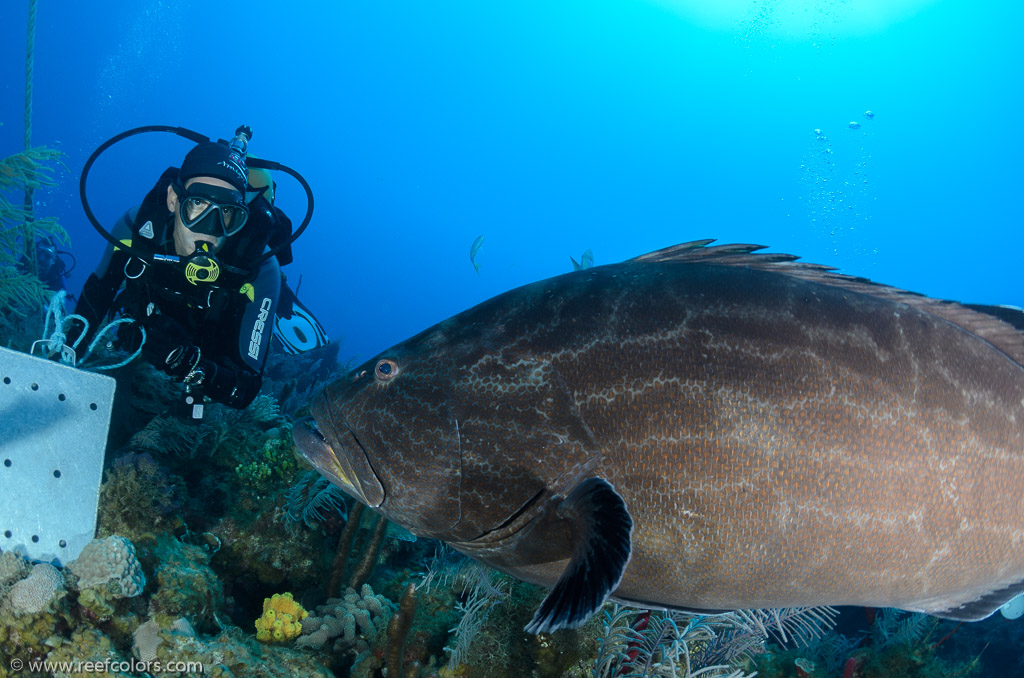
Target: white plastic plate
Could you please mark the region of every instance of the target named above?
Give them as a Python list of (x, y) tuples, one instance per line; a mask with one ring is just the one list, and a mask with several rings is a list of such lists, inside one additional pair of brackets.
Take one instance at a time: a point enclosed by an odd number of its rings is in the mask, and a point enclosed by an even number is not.
[(100, 482), (115, 387), (115, 379), (0, 347), (0, 550), (17, 552), (34, 560), (62, 565), (76, 558), (95, 533)]

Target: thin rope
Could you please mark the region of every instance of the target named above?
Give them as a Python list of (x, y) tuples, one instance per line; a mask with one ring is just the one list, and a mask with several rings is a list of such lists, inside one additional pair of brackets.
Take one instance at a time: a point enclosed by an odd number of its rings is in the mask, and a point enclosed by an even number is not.
[[(60, 290), (52, 296), (46, 312), (43, 334), (43, 338), (39, 342), (46, 344), (47, 353), (51, 356), (62, 353), (61, 362), (70, 363), (63, 353), (66, 340), (65, 323), (70, 320), (80, 320), (84, 325), (83, 331), (70, 348), (74, 351), (88, 330), (89, 323), (83, 316), (75, 314), (65, 315), (65, 306), (66, 290)], [(53, 328), (51, 333), (51, 323)]]
[[(96, 335), (90, 344), (86, 352), (81, 359), (81, 363), (87, 362), (92, 353), (94, 348), (98, 345), (102, 337), (120, 324), (137, 322), (132, 318), (125, 317), (113, 321), (104, 326)], [(112, 370), (125, 366), (141, 354), (142, 348), (146, 340), (146, 330), (140, 326), (139, 329), (142, 336), (141, 343), (134, 353), (120, 362), (108, 365), (89, 365), (84, 369), (95, 370)]]
[[(25, 115), (25, 151), (31, 149), (32, 135), (34, 49), (36, 7), (36, 0), (29, 0), (26, 58)], [(35, 239), (28, 224), (34, 220), (34, 191), (30, 186), (25, 189), (24, 206), (26, 213), (24, 234), (26, 258), (33, 276), (37, 274), (37, 263), (35, 247)]]
[(33, 89), (34, 49), (36, 6), (36, 0), (29, 0), (26, 66), (25, 114), (25, 150), (31, 149), (32, 131), (32, 111)]
[[(61, 290), (53, 295), (47, 309), (43, 334), (43, 338), (33, 343), (30, 352), (34, 352), (36, 344), (43, 344), (46, 352), (50, 357), (59, 355), (62, 363), (90, 370), (110, 370), (125, 366), (139, 355), (146, 340), (146, 330), (140, 326), (142, 337), (140, 345), (130, 356), (116, 363), (107, 365), (86, 365), (93, 351), (105, 335), (121, 324), (136, 322), (131, 318), (121, 318), (113, 321), (102, 327), (93, 339), (83, 357), (76, 361), (74, 352), (88, 333), (89, 321), (79, 314), (65, 314), (66, 291)], [(82, 323), (83, 328), (72, 346), (66, 346), (66, 326), (68, 322), (76, 320)]]

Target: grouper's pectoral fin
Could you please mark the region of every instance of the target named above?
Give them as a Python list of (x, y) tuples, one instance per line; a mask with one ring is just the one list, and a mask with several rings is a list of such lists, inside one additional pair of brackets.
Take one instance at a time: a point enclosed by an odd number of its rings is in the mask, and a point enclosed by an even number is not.
[(608, 482), (601, 478), (589, 478), (576, 486), (556, 509), (560, 516), (572, 523), (576, 539), (571, 560), (524, 630), (530, 633), (552, 632), (559, 629), (579, 627), (599, 609), (620, 581), (630, 558), (633, 521), (622, 498)]

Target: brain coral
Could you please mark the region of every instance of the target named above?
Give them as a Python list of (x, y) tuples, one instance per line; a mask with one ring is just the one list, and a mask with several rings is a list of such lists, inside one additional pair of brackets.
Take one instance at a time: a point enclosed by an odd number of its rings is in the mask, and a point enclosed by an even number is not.
[(12, 611), (16, 614), (37, 614), (45, 609), (63, 587), (64, 579), (60, 571), (51, 565), (41, 562), (33, 567), (28, 577), (17, 582), (11, 589), (7, 600)]

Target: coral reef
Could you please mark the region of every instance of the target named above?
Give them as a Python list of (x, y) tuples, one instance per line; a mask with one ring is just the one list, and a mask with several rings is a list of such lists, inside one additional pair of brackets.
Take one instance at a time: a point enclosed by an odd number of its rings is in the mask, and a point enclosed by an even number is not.
[(215, 614), (224, 606), (223, 585), (209, 564), (210, 557), (204, 548), (182, 543), (174, 538), (160, 537), (153, 551), (159, 562), (155, 570), (154, 578), (158, 586), (149, 603), (149, 614), (161, 622), (182, 616), (190, 616), (194, 623), (205, 629), (216, 628)]
[(46, 659), (53, 663), (73, 667), (76, 663), (80, 666), (88, 662), (98, 666), (111, 667), (104, 671), (68, 671), (57, 670), (52, 674), (54, 678), (75, 678), (86, 675), (113, 678), (130, 678), (133, 674), (131, 661), (121, 653), (110, 638), (96, 628), (83, 627), (73, 631), (70, 638), (56, 637), (52, 639), (53, 649), (46, 655)]
[[(157, 659), (159, 646), (164, 642), (160, 625), (156, 620), (151, 619), (139, 625), (132, 634), (132, 651), (135, 657), (145, 662), (150, 662)], [(188, 638), (198, 637), (194, 629), (185, 617), (180, 617), (170, 622), (170, 626), (166, 633), (182, 635)]]
[(951, 622), (921, 614), (907, 613), (891, 609), (871, 610), (871, 621), (867, 632), (856, 638), (848, 638), (834, 631), (798, 648), (787, 648), (775, 645), (755, 658), (758, 675), (767, 678), (791, 678), (804, 674), (810, 678), (824, 678), (841, 675), (845, 678), (954, 678), (981, 674), (981, 655), (985, 646), (973, 648), (956, 659), (939, 657), (939, 648), (959, 627)]
[[(145, 361), (135, 360), (126, 365), (108, 372), (117, 382), (108, 437), (108, 452), (112, 457), (127, 451), (161, 453), (164, 449), (155, 444), (150, 447), (133, 445), (136, 434), (145, 440), (149, 434), (144, 432), (154, 418), (172, 408), (180, 397), (180, 385)], [(111, 364), (129, 357), (122, 350), (112, 348), (97, 347), (90, 359), (102, 364)]]
[(242, 585), (261, 585), (279, 590), (287, 582), (288, 587), (299, 590), (316, 586), (323, 577), (324, 561), (327, 556), (324, 544), (326, 536), (317, 532), (305, 531), (292, 535), (282, 525), (285, 521), (282, 509), (273, 506), (258, 514), (238, 514), (224, 518), (208, 529), (221, 540), (222, 548), (212, 559), (213, 565), (225, 576), (230, 577), (232, 589)]
[[(314, 655), (285, 646), (262, 643), (236, 627), (225, 628), (213, 636), (198, 635), (184, 619), (162, 621), (151, 620), (140, 626), (133, 641), (133, 653), (140, 661), (159, 662), (165, 667), (172, 662), (189, 662), (201, 664), (204, 669), (187, 674), (214, 676), (222, 678), (260, 676), (271, 678), (291, 678), (295, 676), (308, 676), (314, 678), (334, 678), (333, 674), (323, 666)], [(178, 671), (150, 670), (152, 678), (176, 678), (183, 674)]]
[[(73, 621), (68, 609), (67, 593), (64, 587), (64, 578), (60, 571), (47, 563), (38, 563), (31, 568), (26, 576), (13, 582), (0, 602), (0, 656), (42, 656), (49, 651), (48, 643), (58, 630), (69, 627)], [(12, 576), (16, 568), (9, 555), (6, 559), (7, 577)]]
[(293, 599), (291, 592), (282, 594), (276, 594), (264, 601), (263, 614), (255, 622), (257, 640), (268, 643), (284, 643), (292, 640), (299, 636), (303, 627), (302, 622), (308, 615), (307, 611)]
[(187, 494), (181, 479), (171, 474), (157, 462), (153, 455), (148, 453), (135, 454), (129, 453), (115, 459), (101, 487), (99, 510), (98, 533), (103, 536), (120, 535), (135, 540), (149, 536), (161, 530), (171, 531), (181, 523), (176, 515), (181, 509)]
[[(386, 518), (373, 512), (366, 512), (363, 504), (357, 504), (353, 509), (339, 539), (331, 569), (328, 590), (329, 595), (339, 591), (343, 581), (348, 587), (359, 588), (368, 580), (378, 562), (389, 524)], [(356, 538), (362, 528), (370, 533), (361, 539)]]
[(263, 441), (262, 448), (255, 454), (255, 458), (235, 466), (235, 472), (239, 482), (244, 489), (263, 495), (274, 489), (279, 489), (283, 480), (293, 478), (299, 469), (299, 465), (296, 459), (295, 448), (291, 438), (290, 427), (287, 426), (273, 432)]

